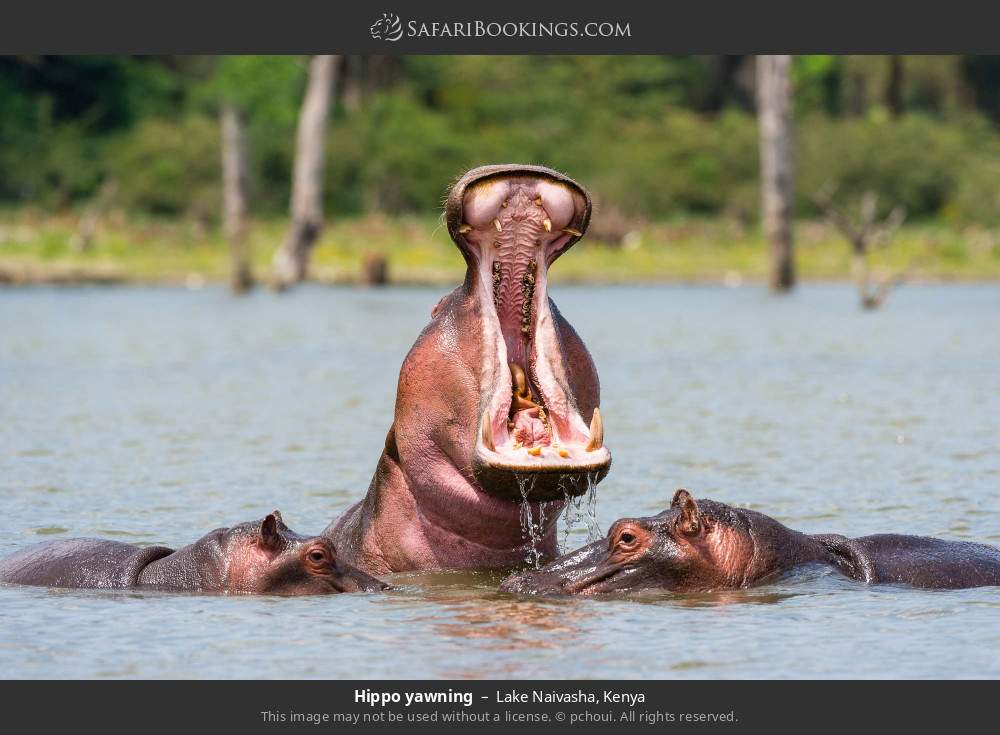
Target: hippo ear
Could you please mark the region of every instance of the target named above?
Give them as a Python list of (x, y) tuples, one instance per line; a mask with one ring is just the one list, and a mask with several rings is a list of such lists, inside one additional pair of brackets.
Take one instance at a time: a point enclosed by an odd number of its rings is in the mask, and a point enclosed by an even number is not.
[(283, 525), (280, 514), (277, 510), (267, 515), (261, 523), (258, 542), (262, 548), (276, 552), (281, 551), (284, 547), (284, 540), (280, 534), (280, 530)]
[(700, 513), (697, 505), (691, 494), (685, 489), (681, 488), (676, 491), (671, 502), (671, 508), (678, 508), (681, 512), (677, 522), (677, 526), (680, 531), (687, 535), (696, 535), (700, 530), (702, 525)]

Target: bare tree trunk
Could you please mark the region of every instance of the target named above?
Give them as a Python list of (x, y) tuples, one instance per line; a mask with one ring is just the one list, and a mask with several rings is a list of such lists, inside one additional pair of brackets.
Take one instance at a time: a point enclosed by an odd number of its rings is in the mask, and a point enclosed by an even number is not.
[(771, 250), (770, 285), (773, 292), (789, 291), (795, 284), (792, 220), (794, 195), (790, 71), (791, 57), (787, 55), (762, 55), (757, 57), (757, 98), (760, 154), (763, 226)]
[(389, 280), (389, 270), (388, 261), (384, 253), (377, 251), (371, 251), (364, 254), (362, 259), (361, 280), (363, 284), (371, 286), (379, 286), (388, 284)]
[(110, 207), (117, 193), (118, 185), (114, 179), (109, 178), (104, 180), (80, 221), (77, 231), (72, 238), (70, 244), (73, 251), (78, 252), (84, 252), (90, 250), (101, 219)]
[(274, 256), (272, 282), (275, 288), (283, 289), (306, 278), (312, 248), (318, 238), (323, 223), (322, 200), (323, 171), (325, 140), (331, 98), (340, 56), (316, 55), (310, 63), (307, 86), (298, 122), (290, 211), (291, 221), (285, 240)]
[(902, 56), (892, 54), (889, 58), (889, 74), (885, 92), (885, 103), (890, 112), (893, 117), (898, 117), (902, 115), (903, 111), (903, 87), (904, 75), (903, 60)]
[(898, 205), (880, 222), (878, 215), (878, 196), (870, 190), (862, 197), (857, 216), (853, 217), (834, 203), (835, 185), (826, 185), (814, 196), (814, 200), (831, 224), (836, 227), (851, 245), (851, 273), (857, 287), (861, 306), (866, 309), (875, 309), (881, 306), (892, 289), (905, 281), (906, 271), (873, 283), (868, 255), (876, 248), (887, 246), (906, 217), (905, 209)]
[(231, 258), (230, 285), (233, 292), (239, 294), (247, 292), (253, 285), (253, 278), (247, 250), (249, 174), (243, 116), (236, 106), (227, 103), (222, 105), (220, 113), (222, 137), (223, 209), (224, 232), (229, 242)]
[(870, 270), (867, 251), (856, 244), (852, 244), (851, 265), (851, 271), (859, 296), (859, 302), (863, 308), (875, 308), (871, 300), (872, 291)]
[(362, 84), (365, 61), (364, 56), (354, 55), (344, 55), (342, 59), (339, 72), (339, 103), (343, 105), (343, 109), (349, 112), (354, 112), (360, 109), (362, 101)]

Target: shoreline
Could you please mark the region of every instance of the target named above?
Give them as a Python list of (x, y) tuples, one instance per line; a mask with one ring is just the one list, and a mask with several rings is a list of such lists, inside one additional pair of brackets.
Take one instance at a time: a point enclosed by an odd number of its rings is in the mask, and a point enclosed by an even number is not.
[[(195, 290), (206, 287), (227, 287), (227, 278), (195, 272), (182, 276), (171, 274), (155, 277), (133, 273), (121, 268), (50, 264), (13, 264), (0, 261), (0, 289), (24, 288), (48, 286), (63, 287), (162, 287)], [(746, 286), (761, 287), (768, 285), (766, 278), (729, 271), (723, 274), (707, 274), (703, 276), (680, 275), (672, 277), (638, 275), (632, 278), (589, 277), (576, 274), (552, 279), (553, 285), (590, 286), (712, 286), (735, 288)], [(332, 273), (327, 268), (306, 280), (306, 284), (333, 287), (339, 286), (394, 287), (453, 287), (461, 283), (461, 277), (434, 276), (424, 277), (410, 275), (391, 279), (385, 284), (374, 285), (365, 282), (359, 273), (340, 272)], [(920, 275), (904, 280), (901, 286), (966, 285), (1000, 285), (1000, 278), (990, 276), (972, 277), (949, 275)], [(807, 276), (798, 277), (799, 285), (854, 284), (847, 276)], [(258, 288), (269, 289), (267, 280), (263, 277), (255, 283)]]
[[(161, 220), (108, 216), (85, 247), (76, 242), (79, 220), (71, 214), (56, 216), (0, 209), (0, 286), (37, 285), (109, 285), (132, 284), (194, 286), (229, 282), (229, 245), (219, 230), (190, 220)], [(554, 266), (551, 276), (554, 283), (607, 284), (720, 284), (730, 286), (767, 283), (769, 266), (766, 243), (759, 230), (725, 218), (666, 221), (639, 225), (617, 241), (598, 227)], [(336, 219), (327, 225), (313, 252), (310, 281), (322, 284), (363, 284), (365, 265), (372, 258), (383, 258), (388, 267), (388, 283), (403, 285), (446, 286), (462, 282), (466, 265), (435, 216), (368, 216)], [(904, 272), (908, 283), (1000, 283), (1000, 228), (964, 227), (941, 221), (905, 224), (891, 244), (872, 253), (870, 264), (875, 278)], [(796, 268), (799, 282), (850, 282), (852, 267), (849, 244), (822, 221), (799, 220), (796, 224)], [(249, 265), (263, 286), (269, 278), (273, 253), (285, 235), (286, 219), (254, 220), (247, 242)]]

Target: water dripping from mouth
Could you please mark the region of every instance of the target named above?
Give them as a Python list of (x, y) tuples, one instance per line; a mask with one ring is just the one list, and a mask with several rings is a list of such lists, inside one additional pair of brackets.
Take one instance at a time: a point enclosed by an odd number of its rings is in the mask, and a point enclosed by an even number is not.
[(536, 523), (529, 498), (534, 487), (536, 477), (532, 474), (524, 475), (520, 473), (514, 473), (522, 499), (520, 513), (520, 519), (522, 535), (528, 542), (525, 561), (536, 569), (540, 568), (541, 564), (542, 552), (541, 546), (545, 512), (544, 504), (539, 503), (539, 517)]
[(601, 539), (604, 535), (599, 526), (597, 519), (597, 487), (598, 481), (596, 472), (587, 473), (586, 511), (584, 517), (588, 532), (587, 542), (589, 543)]
[[(588, 473), (585, 479), (577, 475), (565, 476), (560, 479), (559, 488), (562, 492), (564, 509), (562, 533), (558, 540), (559, 553), (564, 554), (571, 550), (570, 545), (570, 537), (577, 526), (582, 520), (587, 528), (587, 543), (600, 539), (603, 535), (597, 521), (597, 473)], [(577, 489), (577, 485), (584, 481), (587, 485), (587, 489), (584, 493), (571, 495), (569, 491)]]
[(571, 496), (568, 489), (564, 483), (565, 478), (561, 478), (559, 487), (562, 491), (564, 502), (563, 527), (561, 536), (558, 543), (560, 555), (567, 553), (570, 550), (569, 545), (569, 539), (574, 529), (581, 519), (582, 511), (582, 495)]

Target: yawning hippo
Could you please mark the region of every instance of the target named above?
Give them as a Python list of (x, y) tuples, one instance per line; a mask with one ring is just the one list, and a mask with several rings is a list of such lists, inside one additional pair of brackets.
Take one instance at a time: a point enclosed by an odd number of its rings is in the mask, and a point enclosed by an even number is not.
[(70, 588), (117, 589), (135, 588), (244, 594), (300, 595), (383, 590), (386, 585), (340, 560), (330, 540), (323, 537), (306, 537), (293, 532), (285, 526), (277, 510), (262, 520), (214, 530), (192, 544), (176, 551), (162, 546), (143, 547), (109, 540), (81, 538), (44, 542), (24, 549), (0, 561), (0, 583)]
[[(538, 503), (578, 495), (605, 476), (612, 460), (604, 441), (596, 368), (583, 342), (547, 296), (548, 270), (552, 262), (583, 236), (592, 211), (589, 195), (573, 180), (548, 168), (526, 165), (494, 165), (471, 170), (452, 187), (446, 203), (447, 228), (467, 263), (466, 281), (433, 308), (432, 319), (406, 357), (399, 377), (394, 421), (366, 497), (325, 530), (351, 562), (373, 574), (429, 568), (494, 567), (522, 562), (527, 541), (520, 522), (522, 499), (535, 502), (534, 517), (539, 518)], [(555, 552), (555, 505), (545, 515), (540, 552)]]
[(743, 588), (771, 580), (796, 567), (811, 564), (829, 565), (852, 579), (866, 583), (899, 583), (925, 588), (959, 588), (1000, 585), (1000, 550), (981, 544), (893, 534), (881, 534), (851, 539), (838, 535), (807, 535), (790, 529), (766, 515), (708, 500), (697, 501), (684, 489), (676, 491), (670, 509), (652, 517), (618, 520), (603, 539), (568, 554), (540, 569), (511, 576), (500, 585), (503, 591), (536, 594), (590, 594), (644, 590), (703, 591)]

